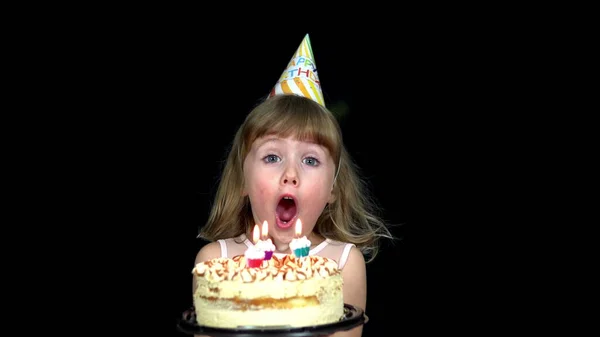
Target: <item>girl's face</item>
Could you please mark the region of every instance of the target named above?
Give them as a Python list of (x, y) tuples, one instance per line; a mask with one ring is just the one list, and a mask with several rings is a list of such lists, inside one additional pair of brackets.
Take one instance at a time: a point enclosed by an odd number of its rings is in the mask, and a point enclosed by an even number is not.
[(302, 225), (302, 234), (307, 236), (313, 229), (319, 216), (328, 202), (334, 202), (333, 188), (335, 165), (327, 149), (315, 143), (297, 141), (293, 137), (283, 138), (271, 135), (256, 139), (244, 161), (244, 188), (243, 193), (249, 197), (255, 222), (261, 229), (263, 221), (267, 220), (269, 227), (269, 235), (280, 252), (287, 252), (290, 241), (294, 238), (296, 220), (300, 218)]

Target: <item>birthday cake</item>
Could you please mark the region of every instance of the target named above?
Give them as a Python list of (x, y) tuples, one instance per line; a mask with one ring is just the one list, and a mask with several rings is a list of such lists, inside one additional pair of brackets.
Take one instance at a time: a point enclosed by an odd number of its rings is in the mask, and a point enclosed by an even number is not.
[(265, 326), (298, 327), (332, 323), (340, 320), (343, 315), (343, 307), (342, 276), (337, 264), (334, 260), (318, 256), (297, 257), (293, 255), (286, 255), (282, 258), (273, 255), (271, 259), (262, 261), (260, 267), (249, 267), (246, 255), (239, 255), (232, 258), (217, 258), (196, 264), (192, 271), (197, 279), (197, 286), (193, 296), (193, 300), (197, 323), (203, 326), (223, 328), (232, 328), (254, 326)]

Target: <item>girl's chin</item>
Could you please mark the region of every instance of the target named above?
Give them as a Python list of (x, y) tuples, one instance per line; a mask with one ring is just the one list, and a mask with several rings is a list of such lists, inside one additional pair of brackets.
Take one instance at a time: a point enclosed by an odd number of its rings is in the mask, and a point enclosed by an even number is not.
[(289, 244), (281, 243), (274, 243), (274, 244), (276, 248), (276, 252), (279, 253), (287, 253), (290, 251), (289, 248)]
[(278, 237), (272, 236), (273, 242), (273, 243), (276, 247), (278, 251), (287, 251), (289, 247), (290, 242), (293, 240), (293, 236), (281, 236), (283, 237), (277, 236)]
[(283, 244), (284, 245), (289, 245), (293, 238), (292, 236), (288, 237), (272, 237), (273, 241), (273, 242), (276, 246), (279, 245)]

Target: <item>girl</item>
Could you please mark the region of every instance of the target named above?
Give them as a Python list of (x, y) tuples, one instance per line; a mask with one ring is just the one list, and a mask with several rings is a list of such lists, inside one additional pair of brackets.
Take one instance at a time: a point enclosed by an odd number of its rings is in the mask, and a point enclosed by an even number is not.
[[(252, 110), (236, 134), (223, 171), (213, 207), (207, 222), (198, 236), (209, 241), (197, 254), (196, 263), (217, 257), (230, 257), (243, 254), (247, 248), (253, 245), (250, 240), (254, 226), (268, 222), (268, 232), (276, 247), (275, 254), (291, 254), (289, 244), (294, 237), (296, 220), (300, 219), (302, 226), (301, 236), (306, 236), (311, 242), (310, 255), (316, 254), (335, 260), (342, 271), (344, 286), (344, 302), (366, 310), (366, 264), (376, 256), (380, 237), (392, 238), (384, 222), (374, 213), (377, 209), (367, 193), (366, 187), (343, 144), (340, 127), (334, 115), (322, 105), (308, 98), (290, 94), (282, 94), (267, 99)], [(349, 331), (341, 332), (335, 335), (361, 336), (362, 325)]]

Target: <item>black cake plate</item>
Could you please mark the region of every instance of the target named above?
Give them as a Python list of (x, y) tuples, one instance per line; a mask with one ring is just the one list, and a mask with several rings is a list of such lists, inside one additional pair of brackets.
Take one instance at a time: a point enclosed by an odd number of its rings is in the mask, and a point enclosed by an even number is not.
[(216, 328), (198, 325), (196, 321), (196, 316), (194, 308), (187, 309), (177, 321), (177, 328), (184, 333), (191, 334), (208, 335), (214, 337), (251, 337), (274, 336), (290, 336), (294, 337), (317, 336), (328, 335), (338, 331), (345, 331), (368, 322), (368, 318), (362, 309), (348, 304), (344, 304), (344, 313), (340, 320), (336, 322), (326, 324), (300, 327), (278, 326), (271, 327), (253, 326), (247, 326), (235, 328)]

